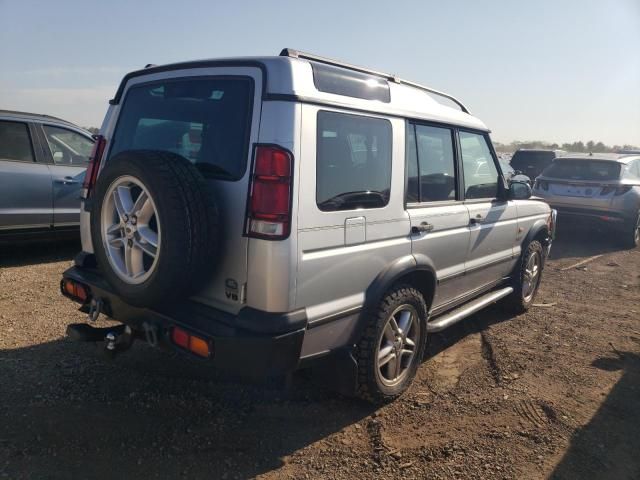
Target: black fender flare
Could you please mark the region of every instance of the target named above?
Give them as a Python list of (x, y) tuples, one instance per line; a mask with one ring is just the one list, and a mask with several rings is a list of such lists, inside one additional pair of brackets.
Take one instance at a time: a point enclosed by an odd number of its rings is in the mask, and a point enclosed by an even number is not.
[[(514, 269), (511, 274), (512, 278), (515, 275), (519, 268), (522, 256), (529, 243), (535, 239), (541, 232), (544, 232), (545, 240), (543, 240), (543, 247), (547, 247), (552, 240), (546, 220), (542, 219), (539, 219), (532, 225), (527, 234), (521, 243), (521, 251), (518, 257), (518, 261), (514, 267)], [(543, 267), (546, 262), (546, 257), (544, 254), (542, 259)]]
[(354, 333), (354, 341), (357, 341), (366, 327), (368, 320), (368, 315), (378, 304), (384, 296), (385, 293), (402, 277), (417, 272), (423, 272), (428, 274), (433, 278), (428, 292), (431, 299), (434, 298), (437, 281), (436, 270), (433, 261), (425, 255), (419, 254), (410, 254), (399, 258), (390, 263), (385, 269), (380, 272), (366, 290), (364, 303)]

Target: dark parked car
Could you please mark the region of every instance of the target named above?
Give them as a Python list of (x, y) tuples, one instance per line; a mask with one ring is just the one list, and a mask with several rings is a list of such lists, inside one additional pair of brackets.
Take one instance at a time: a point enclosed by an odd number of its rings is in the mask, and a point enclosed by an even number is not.
[(94, 141), (90, 133), (69, 122), (51, 116), (0, 110), (0, 239), (7, 240), (56, 233), (78, 234), (80, 215), (80, 192)]
[(561, 150), (529, 149), (518, 149), (514, 154), (510, 162), (512, 168), (529, 177), (531, 182), (538, 176), (539, 176), (546, 167), (550, 165), (553, 160), (565, 152)]
[(504, 176), (508, 183), (512, 181), (521, 182), (525, 182), (531, 184), (531, 179), (520, 171), (516, 170), (510, 165), (508, 161), (503, 159), (498, 159)]

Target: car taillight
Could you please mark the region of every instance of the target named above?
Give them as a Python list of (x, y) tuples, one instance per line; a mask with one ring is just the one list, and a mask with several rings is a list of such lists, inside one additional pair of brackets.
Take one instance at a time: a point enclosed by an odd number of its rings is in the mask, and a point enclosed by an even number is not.
[(601, 188), (600, 195), (602, 196), (607, 195), (613, 192), (617, 196), (622, 195), (630, 191), (632, 187), (631, 185), (615, 186), (607, 185)]
[(287, 238), (290, 232), (291, 212), (291, 193), (293, 157), (291, 153), (282, 147), (270, 145), (258, 145), (255, 150), (254, 168), (250, 188), (247, 224), (247, 234), (251, 237), (275, 240)]
[(549, 186), (549, 183), (545, 180), (540, 180), (536, 179), (535, 182), (534, 188), (539, 189), (541, 189), (547, 191)]
[(85, 199), (89, 198), (91, 191), (95, 185), (103, 154), (107, 143), (105, 137), (101, 135), (97, 135), (95, 138), (95, 142), (90, 157), (83, 184), (83, 198)]
[(626, 185), (622, 186), (618, 186), (615, 191), (615, 195), (617, 196), (622, 195), (628, 192), (632, 189), (632, 186), (630, 185)]

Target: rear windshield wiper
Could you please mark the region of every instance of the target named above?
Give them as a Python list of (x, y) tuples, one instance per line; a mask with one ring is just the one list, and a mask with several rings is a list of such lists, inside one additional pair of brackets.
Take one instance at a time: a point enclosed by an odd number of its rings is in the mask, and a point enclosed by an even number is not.
[(348, 192), (337, 195), (319, 203), (318, 206), (322, 209), (328, 209), (341, 210), (359, 208), (371, 208), (382, 207), (387, 204), (389, 196), (389, 191), (378, 191), (365, 190)]

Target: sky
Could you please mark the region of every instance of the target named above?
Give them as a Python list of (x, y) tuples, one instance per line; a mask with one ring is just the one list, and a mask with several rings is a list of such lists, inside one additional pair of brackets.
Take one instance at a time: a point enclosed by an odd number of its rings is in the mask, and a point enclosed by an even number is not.
[(307, 1), (179, 0), (83, 0), (0, 0), (0, 109), (15, 109), (59, 116), (84, 126), (98, 126), (123, 75), (148, 63), (161, 64), (194, 59), (277, 54), (286, 46), (391, 73), (454, 95), (491, 128), (494, 142), (543, 140), (557, 143), (594, 140), (611, 145), (640, 144), (640, 0), (470, 0), (356, 1), (340, 0)]

